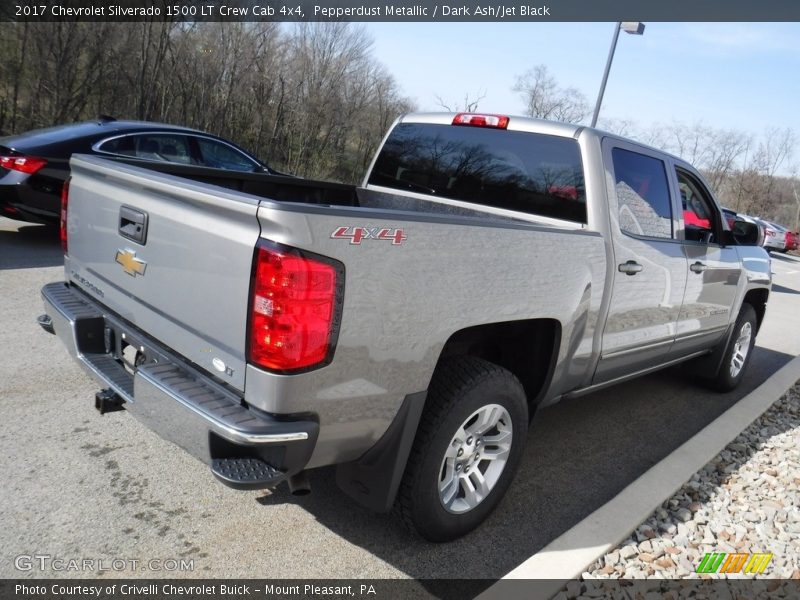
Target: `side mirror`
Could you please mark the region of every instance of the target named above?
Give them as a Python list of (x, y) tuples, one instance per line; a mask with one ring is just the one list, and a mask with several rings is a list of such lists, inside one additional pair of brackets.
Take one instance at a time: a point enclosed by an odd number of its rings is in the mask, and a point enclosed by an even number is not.
[(737, 245), (754, 246), (759, 245), (760, 230), (756, 224), (741, 220), (735, 220), (732, 225), (731, 230), (734, 239)]

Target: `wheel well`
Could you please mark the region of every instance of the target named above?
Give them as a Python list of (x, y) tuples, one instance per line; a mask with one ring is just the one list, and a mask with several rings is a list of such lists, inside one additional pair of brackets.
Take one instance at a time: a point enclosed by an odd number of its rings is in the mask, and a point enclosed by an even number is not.
[(765, 315), (766, 305), (768, 300), (769, 292), (767, 289), (760, 288), (748, 291), (743, 299), (743, 303), (747, 303), (754, 307), (757, 318), (757, 330), (759, 330)]
[(552, 375), (561, 335), (561, 327), (559, 322), (553, 319), (536, 319), (530, 320), (494, 323), (471, 327), (455, 332), (447, 341), (441, 353), (440, 358), (465, 355), (480, 358), (507, 369), (519, 379), (525, 391), (530, 404), (535, 405), (546, 388)]

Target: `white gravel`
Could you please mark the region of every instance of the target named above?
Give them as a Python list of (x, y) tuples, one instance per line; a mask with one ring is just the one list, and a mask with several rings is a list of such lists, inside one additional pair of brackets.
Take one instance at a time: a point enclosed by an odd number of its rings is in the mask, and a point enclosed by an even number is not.
[[(665, 502), (618, 547), (598, 560), (583, 575), (584, 582), (565, 591), (568, 598), (588, 593), (586, 580), (601, 578), (639, 579), (720, 578), (726, 575), (696, 574), (695, 569), (706, 552), (773, 553), (773, 558), (761, 578), (800, 578), (800, 428), (800, 381), (794, 387)], [(752, 577), (754, 575), (735, 574), (727, 578)]]

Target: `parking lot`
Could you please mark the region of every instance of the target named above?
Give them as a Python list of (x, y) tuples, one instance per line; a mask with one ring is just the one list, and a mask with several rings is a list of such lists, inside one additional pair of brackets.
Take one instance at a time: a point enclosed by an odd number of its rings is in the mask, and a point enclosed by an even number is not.
[[(394, 516), (371, 514), (336, 489), (332, 468), (311, 473), (312, 494), (298, 499), (283, 487), (273, 492), (239, 492), (219, 485), (206, 467), (146, 429), (123, 411), (102, 416), (92, 407), (96, 385), (69, 358), (60, 341), (40, 330), (34, 319), (42, 312), (39, 290), (43, 284), (63, 278), (57, 230), (0, 219), (0, 466), (6, 475), (0, 497), (0, 577), (88, 576), (93, 573), (17, 570), (15, 556), (45, 554), (66, 559), (136, 559), (138, 568), (106, 573), (102, 576), (285, 577), (353, 578), (401, 577), (424, 578), (498, 578), (617, 494), (624, 487), (747, 394), (800, 351), (800, 258), (780, 255), (773, 260), (775, 283), (756, 351), (742, 387), (731, 394), (714, 394), (693, 383), (675, 368), (546, 409), (532, 428), (521, 472), (498, 510), (481, 529), (449, 545), (431, 545), (408, 533)], [(193, 559), (191, 572), (157, 571), (158, 560)]]

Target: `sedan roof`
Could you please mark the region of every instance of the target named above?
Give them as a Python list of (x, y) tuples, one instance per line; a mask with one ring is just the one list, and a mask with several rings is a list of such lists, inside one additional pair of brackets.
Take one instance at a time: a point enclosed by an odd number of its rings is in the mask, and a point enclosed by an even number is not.
[(178, 131), (202, 133), (198, 130), (172, 125), (143, 121), (122, 121), (107, 119), (98, 120), (33, 130), (17, 135), (0, 138), (0, 145), (15, 150), (33, 151), (38, 148), (59, 145), (65, 142), (87, 139), (94, 139), (101, 136), (130, 131)]

